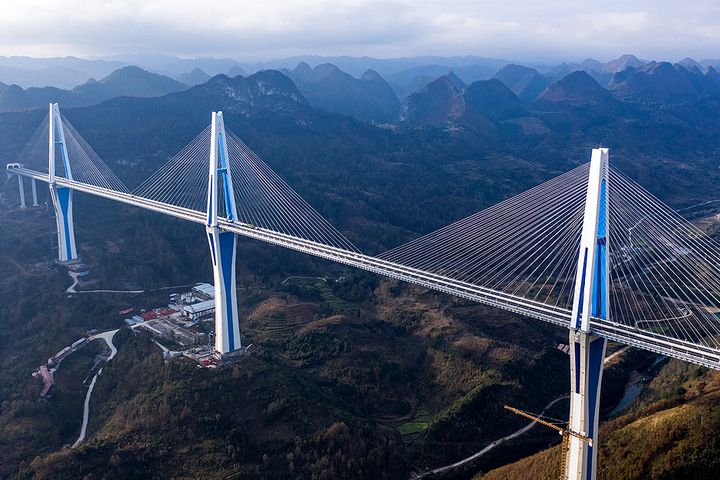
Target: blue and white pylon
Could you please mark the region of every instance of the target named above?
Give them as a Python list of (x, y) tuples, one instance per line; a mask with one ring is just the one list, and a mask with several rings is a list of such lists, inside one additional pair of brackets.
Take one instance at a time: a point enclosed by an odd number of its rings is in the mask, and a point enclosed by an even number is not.
[(235, 233), (221, 231), (218, 227), (218, 207), (222, 195), (226, 218), (233, 221), (238, 219), (227, 147), (222, 112), (213, 112), (212, 116), (206, 228), (210, 247), (214, 274), (215, 304), (215, 351), (224, 354), (241, 348), (241, 344), (236, 287), (236, 245), (237, 239)]
[(76, 247), (73, 218), (73, 192), (70, 188), (58, 186), (56, 182), (56, 159), (59, 151), (65, 175), (68, 180), (73, 179), (64, 132), (62, 121), (57, 103), (49, 105), (49, 184), (50, 194), (54, 208), (57, 227), (58, 241), (58, 257), (61, 262), (76, 260), (78, 256)]
[(585, 441), (570, 435), (566, 478), (570, 480), (595, 480), (597, 467), (597, 443), (601, 384), (607, 339), (591, 334), (590, 329), (590, 317), (607, 319), (609, 275), (608, 264), (609, 253), (608, 234), (608, 148), (599, 148), (592, 151), (583, 224), (575, 285), (570, 331), (570, 360), (571, 380), (569, 429), (588, 437), (591, 441)]

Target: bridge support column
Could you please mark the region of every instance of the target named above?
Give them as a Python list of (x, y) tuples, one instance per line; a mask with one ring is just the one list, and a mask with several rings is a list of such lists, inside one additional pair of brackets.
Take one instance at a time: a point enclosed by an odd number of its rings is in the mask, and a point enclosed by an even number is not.
[(228, 353), (241, 348), (236, 282), (236, 235), (231, 232), (224, 232), (216, 227), (206, 227), (211, 251), (211, 258), (213, 265), (215, 293), (215, 350), (221, 353)]
[(31, 181), (32, 196), (33, 202), (33, 207), (37, 207), (38, 205), (37, 192), (36, 182), (35, 178), (32, 178)]
[(570, 331), (570, 357), (571, 383), (569, 429), (590, 438), (587, 442), (573, 436), (569, 436), (569, 452), (565, 475), (568, 480), (595, 480), (597, 465), (597, 442), (601, 384), (606, 345), (606, 340), (591, 333), (591, 317), (607, 319), (609, 274), (607, 266), (608, 251), (608, 216), (607, 199), (609, 187), (608, 180), (608, 148), (599, 148), (592, 151), (582, 232), (577, 267)]
[(58, 257), (60, 262), (66, 262), (78, 259), (75, 239), (73, 213), (73, 193), (71, 189), (63, 187), (59, 187), (55, 184), (50, 184), (50, 194), (54, 208), (57, 228), (58, 244)]
[(75, 238), (73, 215), (73, 193), (71, 189), (58, 186), (56, 182), (56, 160), (57, 152), (59, 148), (65, 176), (69, 181), (73, 179), (66, 146), (61, 116), (57, 104), (50, 104), (49, 121), (49, 186), (51, 199), (54, 207), (57, 228), (58, 242), (58, 257), (60, 262), (72, 261), (78, 259)]
[(574, 480), (595, 480), (596, 476), (597, 450), (597, 437), (599, 421), (600, 392), (606, 346), (607, 341), (603, 338), (588, 333), (575, 330), (571, 330), (570, 335), (571, 383), (569, 428), (573, 431), (581, 433), (593, 440), (592, 444), (576, 439), (569, 442), (568, 471), (567, 478)]
[[(223, 118), (221, 112), (213, 112), (212, 116), (207, 205), (207, 217), (206, 228), (211, 251), (214, 275), (215, 301), (215, 350), (223, 355), (241, 348), (236, 282), (236, 249), (237, 239), (235, 233), (222, 231), (218, 226), (218, 215), (222, 214), (230, 221), (237, 221), (237, 213), (231, 173), (226, 144)], [(219, 198), (223, 199), (222, 205)]]
[(26, 203), (23, 180), (21, 175), (17, 175), (18, 181), (19, 190), (20, 198), (20, 207), (24, 209), (25, 207), (26, 209)]

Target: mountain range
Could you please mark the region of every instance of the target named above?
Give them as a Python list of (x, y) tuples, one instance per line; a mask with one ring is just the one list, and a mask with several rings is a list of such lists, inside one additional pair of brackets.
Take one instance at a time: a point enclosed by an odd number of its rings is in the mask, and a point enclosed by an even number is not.
[[(126, 54), (85, 59), (75, 57), (51, 58), (13, 57), (0, 57), (0, 81), (9, 84), (17, 84), (26, 88), (32, 86), (54, 86), (60, 88), (71, 88), (93, 78), (101, 78), (120, 67), (132, 65), (177, 79), (197, 68), (209, 75), (226, 74), (232, 76), (255, 72), (266, 69), (291, 69), (303, 62), (313, 68), (322, 64), (330, 63), (355, 77), (360, 77), (369, 69), (376, 71), (394, 85), (402, 88), (416, 77), (426, 75), (436, 77), (452, 71), (467, 83), (477, 80), (490, 78), (503, 67), (509, 64), (521, 64), (535, 69), (553, 80), (577, 70), (585, 70), (598, 77), (599, 84), (607, 83), (608, 76), (629, 66), (639, 67), (649, 62), (628, 54), (607, 62), (590, 59), (577, 63), (565, 63), (550, 65), (474, 56), (439, 57), (429, 56), (386, 58), (305, 55), (258, 62), (242, 62), (230, 59), (214, 58), (182, 58), (174, 56), (154, 54)], [(684, 66), (694, 65), (701, 69), (720, 66), (720, 60), (705, 59), (697, 61), (687, 58), (676, 62)]]
[(17, 57), (0, 57), (0, 82), (10, 85), (14, 84), (24, 88), (50, 86), (62, 89), (71, 89), (92, 79), (103, 78), (118, 69), (129, 66), (136, 66), (150, 72), (173, 78), (185, 84), (181, 77), (192, 74), (197, 75), (196, 68), (210, 77), (219, 74), (227, 74), (236, 75), (245, 73), (238, 62), (227, 59), (197, 58), (188, 59), (165, 55), (144, 55), (121, 55), (109, 57), (85, 59), (74, 57), (50, 58)]
[[(714, 67), (708, 67), (702, 70), (677, 64), (650, 62), (639, 67), (630, 66), (611, 75), (607, 88), (597, 82), (593, 75), (584, 70), (576, 70), (554, 81), (532, 68), (516, 65), (509, 65), (501, 69), (494, 78), (510, 89), (512, 96), (505, 92), (497, 98), (497, 102), (505, 102), (507, 111), (514, 111), (516, 116), (528, 116), (528, 111), (537, 111), (532, 115), (538, 119), (538, 111), (548, 112), (561, 106), (583, 108), (600, 120), (610, 107), (634, 116), (644, 108), (675, 105), (710, 107), (720, 98), (720, 75)], [(417, 126), (423, 124), (437, 126), (456, 123), (467, 123), (467, 110), (473, 107), (462, 94), (463, 89), (455, 75), (449, 74), (432, 81), (420, 90), (408, 96), (404, 102), (404, 121)], [(518, 101), (527, 107), (523, 110), (516, 107)], [(475, 84), (482, 85), (482, 81), (469, 84), (468, 90)], [(486, 110), (480, 109), (482, 115)]]
[[(701, 97), (711, 97), (717, 93), (720, 75), (714, 66), (720, 62), (709, 60), (697, 61), (687, 58), (675, 64), (641, 60), (630, 54), (605, 63), (590, 59), (577, 63), (565, 63), (555, 66), (514, 64), (501, 60), (476, 57), (421, 57), (390, 59), (339, 57), (295, 57), (268, 62), (251, 64), (219, 59), (184, 59), (160, 55), (126, 55), (89, 60), (68, 57), (64, 59), (35, 59), (24, 57), (0, 57), (0, 89), (4, 92), (0, 104), (0, 110), (36, 108), (54, 99), (67, 105), (83, 105), (106, 100), (118, 95), (145, 96), (160, 95), (183, 88), (180, 84), (191, 86), (204, 83), (217, 74), (226, 74), (231, 77), (268, 68), (278, 68), (291, 78), (311, 104), (328, 111), (347, 114), (368, 122), (391, 123), (408, 116), (402, 112), (414, 109), (410, 96), (421, 91), (433, 81), (450, 73), (465, 85), (481, 80), (496, 78), (505, 84), (525, 103), (532, 103), (552, 84), (577, 71), (584, 71), (617, 99), (626, 102), (657, 104), (665, 102), (685, 103)], [(51, 73), (53, 68), (79, 75), (85, 72), (104, 79), (97, 82), (91, 78), (66, 91), (59, 89), (68, 77), (59, 71), (52, 75), (54, 87), (21, 89), (25, 78), (14, 74), (22, 71), (31, 76), (33, 71)], [(136, 70), (115, 75), (127, 79), (129, 86), (125, 88), (109, 74), (129, 63), (166, 78), (144, 76)], [(320, 62), (329, 59), (337, 63)]]
[(38, 87), (51, 86), (68, 89), (85, 82), (90, 78), (102, 78), (117, 69), (128, 65), (124, 62), (84, 59), (74, 57), (52, 58), (12, 57), (0, 57), (0, 82), (7, 84), (16, 84), (22, 87)]
[(212, 77), (201, 69), (196, 67), (192, 71), (188, 72), (182, 74), (177, 77), (178, 81), (187, 85), (198, 85), (206, 82)]
[[(522, 158), (533, 150), (533, 161), (565, 168), (591, 145), (606, 144), (622, 154), (618, 160), (637, 173), (669, 160), (676, 165), (683, 164), (693, 150), (693, 167), (684, 175), (688, 182), (673, 182), (663, 192), (667, 201), (692, 202), (682, 190), (693, 182), (701, 184), (695, 191), (704, 192), (712, 183), (716, 169), (710, 169), (711, 174), (700, 174), (710, 164), (720, 126), (715, 107), (719, 91), (713, 86), (714, 68), (686, 70), (682, 65), (649, 64), (640, 68), (631, 67), (614, 74), (613, 88), (604, 88), (588, 72), (576, 71), (550, 83), (534, 100), (525, 87), (545, 77), (536, 70), (513, 66), (501, 70), (496, 78), (467, 84), (451, 73), (438, 77), (400, 102), (389, 85), (373, 70), (358, 79), (329, 64), (316, 67), (301, 64), (291, 71), (266, 70), (244, 77), (217, 76), (192, 88), (180, 85), (165, 77), (161, 83), (169, 90), (180, 90), (162, 97), (163, 90), (155, 90), (156, 98), (119, 98), (97, 106), (97, 111), (123, 111), (109, 120), (84, 124), (91, 132), (123, 120), (123, 128), (142, 136), (146, 127), (135, 125), (131, 118), (161, 117), (157, 129), (166, 121), (176, 126), (178, 132), (184, 131), (177, 119), (181, 114), (197, 120), (190, 123), (201, 130), (209, 111), (221, 109), (238, 118), (239, 125), (251, 138), (257, 135), (279, 135), (278, 128), (288, 137), (305, 144), (315, 138), (317, 133), (305, 132), (301, 124), (327, 132), (345, 129), (346, 133), (378, 145), (397, 142), (399, 151), (417, 153), (418, 146), (432, 144), (431, 138), (440, 135), (444, 141), (433, 143), (447, 155), (456, 150), (462, 158), (470, 152), (485, 156), (491, 151)], [(683, 76), (694, 89), (679, 104), (672, 88), (669, 96), (662, 96), (663, 88), (645, 89), (654, 82), (661, 86), (668, 79), (662, 72), (669, 69)], [(271, 118), (275, 128), (260, 134), (257, 126)], [(125, 69), (120, 72), (138, 74), (145, 78), (158, 78), (137, 69)], [(392, 128), (376, 129), (367, 124), (393, 123)], [(11, 129), (24, 122), (14, 121), (6, 126)], [(39, 107), (44, 110), (47, 98), (41, 98)], [(386, 182), (381, 175), (372, 181)], [(627, 80), (639, 76), (644, 82)], [(661, 183), (662, 174), (652, 181)], [(454, 142), (460, 142), (462, 146), (450, 147)], [(406, 141), (413, 147), (399, 146)], [(365, 150), (360, 147), (352, 156)], [(524, 95), (519, 97), (512, 88)]]
[(307, 63), (301, 62), (292, 70), (284, 70), (285, 74), (291, 78), (311, 104), (327, 111), (349, 115), (364, 121), (379, 123), (389, 123), (397, 121), (400, 111), (400, 103), (391, 86), (374, 70), (368, 70), (359, 78), (355, 78), (332, 64), (324, 64), (311, 68)]
[(463, 93), (466, 87), (464, 83), (452, 73), (448, 73), (427, 84), (419, 91), (408, 96), (403, 105), (402, 121), (410, 125), (444, 126), (447, 122), (461, 117), (465, 111), (465, 101)]
[(161, 96), (173, 92), (187, 89), (188, 86), (171, 78), (157, 74), (148, 72), (138, 67), (128, 66), (114, 71), (105, 77), (98, 81), (92, 79), (70, 90), (65, 90), (54, 87), (32, 87), (24, 89), (16, 85), (0, 84), (0, 111), (10, 111), (27, 110), (46, 107), (50, 102), (56, 102), (69, 107), (96, 104), (106, 100), (122, 96), (143, 97)]

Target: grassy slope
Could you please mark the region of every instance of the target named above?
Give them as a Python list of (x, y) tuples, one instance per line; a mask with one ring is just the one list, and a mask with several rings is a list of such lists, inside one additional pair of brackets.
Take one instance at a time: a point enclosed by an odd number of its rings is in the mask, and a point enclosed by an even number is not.
[[(651, 383), (643, 394), (641, 403), (628, 413), (604, 424), (601, 429), (598, 480), (629, 479), (682, 479), (686, 478), (713, 479), (720, 475), (720, 442), (715, 434), (720, 428), (720, 373), (696, 367), (676, 361), (670, 361)], [(559, 477), (559, 447), (555, 447), (475, 478), (484, 480), (551, 479)]]
[[(512, 418), (497, 414), (506, 400), (530, 409), (565, 389), (564, 376), (539, 387), (537, 379), (553, 378), (545, 370), (567, 368), (565, 355), (554, 349), (553, 329), (537, 332), (537, 326), (518, 319), (496, 318), (481, 308), (418, 289), (382, 282), (357, 314), (337, 315), (328, 304), (326, 289), (317, 301), (314, 293), (303, 291), (304, 300), (290, 293), (263, 293), (266, 299), (246, 305), (259, 353), (230, 370), (204, 371), (185, 361), (163, 363), (156, 347), (145, 338), (125, 332), (118, 337), (119, 353), (96, 385), (88, 443), (76, 451), (62, 450), (36, 458), (20, 477), (49, 478), (73, 478), (90, 473), (112, 477), (137, 478), (145, 472), (159, 472), (175, 478), (234, 475), (238, 478), (292, 478), (302, 473), (307, 478), (404, 478), (416, 463), (443, 464), (473, 451), (475, 443), (461, 448), (444, 446), (448, 440), (482, 442), (517, 428)], [(527, 333), (527, 345), (514, 346), (492, 339), (489, 334), (510, 321), (514, 330)], [(367, 280), (362, 276), (333, 287), (333, 295), (347, 302)], [(289, 312), (305, 318), (291, 336), (277, 329), (281, 320), (294, 321)], [(418, 416), (426, 423), (424, 431), (406, 432), (402, 426)]]

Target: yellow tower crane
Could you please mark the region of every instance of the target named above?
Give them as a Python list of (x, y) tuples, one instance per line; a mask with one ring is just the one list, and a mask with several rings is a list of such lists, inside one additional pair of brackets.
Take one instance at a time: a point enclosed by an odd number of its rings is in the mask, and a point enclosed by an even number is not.
[(561, 453), (561, 478), (565, 478), (568, 463), (569, 447), (569, 437), (572, 436), (588, 443), (592, 447), (592, 439), (577, 432), (572, 431), (568, 428), (564, 428), (546, 421), (529, 413), (507, 405), (505, 405), (504, 408), (516, 414), (553, 429), (557, 431), (562, 436)]

